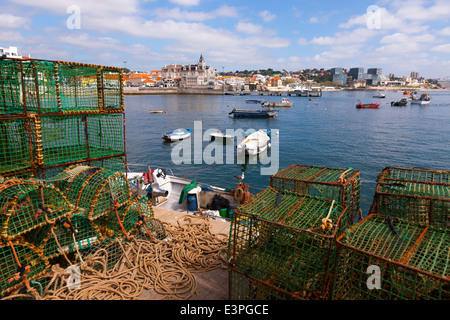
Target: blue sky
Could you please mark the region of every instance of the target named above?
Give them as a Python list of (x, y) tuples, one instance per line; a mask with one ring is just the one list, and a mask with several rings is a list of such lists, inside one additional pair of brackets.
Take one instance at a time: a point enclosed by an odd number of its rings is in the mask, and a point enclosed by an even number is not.
[(131, 69), (145, 71), (160, 69), (165, 65), (196, 63), (202, 52), (207, 63), (221, 71), (249, 70), (269, 68), (292, 71), (308, 68), (357, 67), (382, 67), (384, 74), (409, 75), (411, 71), (418, 71), (421, 76), (433, 78), (450, 76), (450, 0), (429, 0), (329, 1), (319, 0), (265, 1), (167, 0), (2, 0), (0, 4), (0, 46), (18, 46), (23, 55), (30, 55), (35, 58), (73, 61), (116, 66), (126, 66)]

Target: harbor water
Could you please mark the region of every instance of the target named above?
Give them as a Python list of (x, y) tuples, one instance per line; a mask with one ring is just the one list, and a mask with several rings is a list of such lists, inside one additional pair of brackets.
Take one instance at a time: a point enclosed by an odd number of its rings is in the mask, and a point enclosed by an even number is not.
[[(277, 118), (261, 119), (235, 119), (228, 116), (233, 108), (244, 109), (265, 109), (258, 104), (246, 103), (246, 99), (280, 102), (282, 97), (251, 95), (236, 96), (228, 95), (125, 95), (126, 134), (126, 152), (130, 170), (137, 171), (146, 169), (137, 165), (171, 168), (175, 175), (211, 185), (233, 188), (238, 181), (235, 177), (245, 172), (244, 182), (250, 185), (250, 191), (255, 194), (270, 185), (270, 175), (262, 173), (262, 169), (281, 169), (294, 164), (314, 165), (335, 168), (352, 168), (361, 172), (361, 207), (366, 217), (375, 192), (376, 178), (383, 168), (390, 166), (414, 167), (433, 169), (450, 169), (450, 91), (431, 91), (431, 104), (424, 106), (408, 104), (405, 108), (390, 106), (390, 101), (397, 101), (403, 98), (403, 92), (385, 92), (386, 99), (373, 98), (374, 91), (340, 91), (336, 92), (323, 92), (323, 96), (314, 100), (304, 97), (291, 96), (292, 107), (280, 108)], [(272, 141), (279, 143), (262, 159), (247, 159), (243, 163), (234, 155), (233, 159), (227, 158), (226, 151), (230, 143), (218, 146), (205, 137), (200, 149), (193, 136), (200, 133), (194, 131), (189, 141), (191, 149), (176, 147), (180, 142), (167, 143), (162, 138), (162, 134), (179, 128), (195, 128), (202, 129), (202, 135), (208, 130), (225, 130), (271, 129), (272, 135), (278, 130), (279, 134)], [(364, 103), (381, 102), (379, 109), (359, 109), (355, 107), (358, 101)], [(223, 148), (223, 159), (215, 165), (201, 155), (220, 155), (219, 148)], [(190, 159), (180, 164), (173, 161), (180, 158)], [(232, 143), (234, 152), (239, 141)], [(149, 113), (158, 109), (164, 113)]]

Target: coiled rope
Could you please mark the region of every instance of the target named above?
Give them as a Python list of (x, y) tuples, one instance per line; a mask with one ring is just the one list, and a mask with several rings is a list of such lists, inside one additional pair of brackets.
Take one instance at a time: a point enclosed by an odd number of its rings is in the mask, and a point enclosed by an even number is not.
[(117, 239), (107, 245), (117, 245), (120, 256), (114, 266), (108, 270), (109, 253), (107, 247), (99, 249), (85, 257), (82, 264), (78, 264), (81, 271), (79, 289), (70, 289), (67, 284), (69, 278), (72, 274), (57, 265), (52, 266), (51, 279), (40, 295), (35, 292), (28, 294), (16, 294), (4, 298), (2, 300), (27, 297), (39, 300), (124, 300), (145, 299), (146, 294), (145, 289), (157, 293), (159, 299), (189, 299), (197, 295), (197, 283), (194, 273), (213, 270), (220, 267), (226, 262), (225, 253), (228, 238), (226, 234), (211, 234), (209, 221), (206, 217), (187, 215), (180, 218), (176, 226), (165, 223), (167, 237), (162, 240), (151, 237), (140, 238), (136, 235), (131, 236), (129, 241)]

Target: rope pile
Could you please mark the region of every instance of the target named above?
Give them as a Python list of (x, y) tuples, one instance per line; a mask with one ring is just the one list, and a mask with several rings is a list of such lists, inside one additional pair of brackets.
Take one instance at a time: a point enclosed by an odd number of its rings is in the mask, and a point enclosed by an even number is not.
[[(41, 300), (125, 300), (144, 299), (148, 298), (147, 294), (156, 299), (189, 299), (197, 295), (197, 283), (194, 273), (213, 270), (220, 267), (225, 260), (223, 255), (227, 245), (228, 236), (224, 234), (211, 234), (209, 221), (205, 217), (186, 215), (178, 220), (177, 226), (164, 223), (166, 230), (167, 237), (162, 240), (136, 233), (131, 236), (129, 241), (117, 239), (104, 247), (93, 250), (76, 265), (81, 270), (79, 288), (74, 290), (69, 288), (71, 274), (57, 265), (52, 266), (52, 272), (40, 282), (48, 281), (46, 287), (42, 289), (40, 295), (35, 292), (25, 294), (21, 293), (15, 293), (2, 299), (26, 298)], [(108, 267), (118, 251), (119, 257), (112, 267)]]

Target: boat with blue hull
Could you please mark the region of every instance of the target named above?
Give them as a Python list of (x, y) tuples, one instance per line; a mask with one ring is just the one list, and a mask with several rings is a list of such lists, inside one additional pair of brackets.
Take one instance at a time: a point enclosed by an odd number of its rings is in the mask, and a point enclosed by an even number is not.
[(272, 109), (264, 110), (251, 110), (237, 109), (235, 108), (229, 113), (230, 117), (239, 118), (269, 118), (277, 116), (278, 112), (278, 110), (270, 110)]
[(191, 128), (188, 128), (184, 129), (177, 129), (171, 132), (164, 133), (162, 137), (165, 141), (177, 141), (185, 139), (190, 137), (192, 132), (192, 130)]

